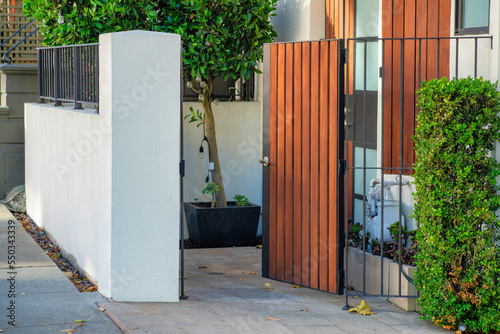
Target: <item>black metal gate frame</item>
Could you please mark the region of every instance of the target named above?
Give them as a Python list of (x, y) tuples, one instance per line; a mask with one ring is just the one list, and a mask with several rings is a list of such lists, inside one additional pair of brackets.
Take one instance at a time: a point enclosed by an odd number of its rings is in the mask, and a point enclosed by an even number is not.
[[(349, 172), (359, 170), (363, 172), (363, 239), (362, 243), (363, 259), (363, 288), (362, 295), (367, 295), (366, 290), (366, 205), (366, 174), (368, 170), (381, 170), (381, 184), (384, 185), (384, 170), (390, 170), (399, 174), (399, 222), (402, 217), (402, 182), (403, 171), (413, 170), (413, 167), (403, 167), (403, 126), (404, 96), (404, 41), (413, 41), (418, 44), (418, 78), (419, 88), (421, 83), (422, 55), (422, 41), (437, 41), (437, 76), (439, 79), (440, 65), (441, 42), (455, 40), (455, 77), (459, 77), (459, 62), (460, 40), (474, 40), (474, 77), (477, 77), (478, 39), (490, 39), (493, 49), (493, 36), (457, 36), (457, 37), (393, 38), (352, 38), (346, 39), (345, 53), (346, 67), (346, 79), (344, 100), (347, 107), (349, 92), (349, 78), (350, 74), (349, 67), (355, 65), (348, 62), (355, 57), (350, 57), (350, 52), (354, 55), (354, 51), (349, 48), (357, 43), (364, 43), (363, 84), (363, 134), (363, 167), (349, 166), (349, 151), (348, 146), (349, 130), (346, 120), (344, 124), (345, 140), (345, 158), (340, 160), (340, 164), (345, 166), (345, 173), (344, 224), (345, 237), (344, 244), (344, 254), (345, 258), (344, 275), (345, 309), (349, 309), (348, 300), (349, 295), (348, 282), (348, 268), (349, 264), (347, 260), (348, 249), (349, 191)], [(381, 166), (373, 167), (366, 167), (366, 152), (367, 148), (366, 137), (366, 112), (367, 74), (367, 42), (382, 42), (382, 70), (386, 62), (384, 58), (386, 43), (399, 41), (400, 47), (400, 63), (399, 112), (400, 121), (399, 136), (400, 143), (399, 158), (400, 165), (396, 167), (384, 167), (384, 144), (380, 146)], [(399, 274), (399, 294), (384, 294), (383, 248), (380, 255), (381, 266), (380, 275), (380, 294), (369, 296), (380, 297), (393, 297), (418, 298), (418, 290), (416, 295), (402, 295), (402, 276), (413, 284), (413, 282), (404, 271), (400, 251), (398, 256)], [(384, 88), (385, 81), (383, 69), (379, 76), (382, 80), (380, 96), (382, 101), (381, 106), (381, 138), (384, 138)], [(381, 245), (383, 242), (384, 210), (381, 210)], [(344, 119), (347, 120), (347, 108), (344, 108)], [(381, 202), (384, 203), (384, 190), (381, 194)], [(399, 238), (399, 250), (402, 246), (402, 238)], [(400, 223), (399, 228), (399, 236), (402, 230)], [(393, 48), (396, 48), (397, 43), (393, 43)]]

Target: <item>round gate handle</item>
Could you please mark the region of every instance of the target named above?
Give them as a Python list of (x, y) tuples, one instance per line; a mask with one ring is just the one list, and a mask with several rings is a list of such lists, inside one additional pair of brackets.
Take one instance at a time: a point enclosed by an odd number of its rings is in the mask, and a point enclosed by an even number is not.
[(268, 167), (270, 163), (269, 160), (269, 159), (267, 156), (265, 157), (264, 158), (259, 160), (259, 164), (260, 162), (264, 167)]

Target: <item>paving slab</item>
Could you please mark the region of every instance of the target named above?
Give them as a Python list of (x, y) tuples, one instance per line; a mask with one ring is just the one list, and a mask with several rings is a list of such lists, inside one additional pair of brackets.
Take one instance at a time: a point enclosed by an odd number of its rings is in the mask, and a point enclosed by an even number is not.
[[(97, 303), (109, 301), (97, 292), (80, 293), (67, 277), (59, 269), (3, 205), (0, 205), (0, 267), (0, 297), (0, 328), (5, 333), (22, 334), (59, 333), (63, 330), (74, 329), (76, 325), (75, 320), (84, 320), (84, 326), (78, 327), (78, 333), (98, 334), (103, 333), (121, 333), (117, 326), (102, 312), (98, 308)], [(15, 221), (15, 258), (16, 262), (13, 268), (8, 268), (7, 262), (9, 221)], [(8, 324), (8, 306), (15, 304), (15, 327)]]
[[(419, 321), (417, 313), (403, 311), (383, 298), (366, 296), (362, 297), (353, 294), (349, 299), (349, 305), (358, 305), (364, 298), (376, 314), (369, 316), (348, 313), (342, 309), (345, 304), (345, 297), (303, 287), (295, 288), (290, 284), (263, 278), (260, 270), (261, 250), (254, 247), (239, 247), (235, 248), (203, 249), (186, 249), (185, 294), (190, 297), (177, 303), (124, 303), (110, 302), (100, 304), (125, 333), (305, 333), (351, 333), (355, 334), (370, 333), (450, 333), (426, 321)], [(270, 282), (271, 288), (264, 285)]]

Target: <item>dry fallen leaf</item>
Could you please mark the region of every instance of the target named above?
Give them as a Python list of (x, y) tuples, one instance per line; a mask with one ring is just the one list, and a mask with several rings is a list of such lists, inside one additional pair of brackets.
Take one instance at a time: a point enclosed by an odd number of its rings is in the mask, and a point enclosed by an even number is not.
[(256, 248), (262, 248), (262, 245), (256, 245)]
[(231, 277), (231, 275), (226, 275), (226, 277)]
[(253, 272), (250, 272), (251, 275), (255, 275), (257, 273)]
[(241, 278), (240, 278), (240, 280), (245, 280)]
[(269, 320), (282, 321), (280, 319), (272, 318), (273, 317), (268, 317), (267, 320)]
[(27, 293), (22, 293), (19, 295), (25, 295)]
[(368, 315), (375, 314), (375, 312), (372, 312), (370, 308), (366, 303), (364, 300), (362, 300), (359, 306), (355, 308), (352, 308), (348, 310), (349, 313), (353, 312), (357, 312), (362, 315)]
[(106, 310), (103, 308), (98, 308), (99, 311), (103, 312)]
[(200, 269), (204, 269), (208, 267), (206, 266), (199, 266)]
[(265, 283), (265, 286), (270, 287), (273, 285), (270, 283)]
[(300, 311), (308, 312), (307, 311), (309, 310), (305, 309), (301, 309)]
[(75, 319), (75, 323), (81, 323), (84, 321), (81, 319), (77, 319), (76, 321)]
[(66, 330), (60, 330), (60, 332), (72, 333), (77, 331), (73, 329), (70, 329)]
[(293, 284), (292, 283), (292, 287), (295, 288), (301, 288), (301, 286)]

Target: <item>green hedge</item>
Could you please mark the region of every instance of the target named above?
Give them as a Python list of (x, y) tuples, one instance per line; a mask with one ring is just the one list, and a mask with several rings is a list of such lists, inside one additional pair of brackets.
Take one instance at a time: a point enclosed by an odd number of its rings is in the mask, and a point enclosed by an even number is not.
[(418, 125), (414, 136), (417, 161), (415, 168), (416, 201), (414, 215), (421, 226), (417, 234), (420, 250), (416, 257), (418, 270), (415, 281), (420, 295), (418, 302), (425, 317), (442, 326), (455, 326), (464, 322), (469, 330), (486, 332), (500, 329), (500, 250), (498, 244), (500, 224), (494, 213), (500, 206), (496, 177), (500, 174), (500, 164), (489, 155), (500, 138), (499, 97), (497, 85), (481, 79), (459, 79), (448, 82), (445, 78), (424, 83), (417, 93), (420, 112), (417, 118)]

